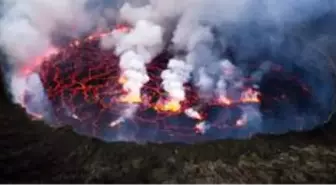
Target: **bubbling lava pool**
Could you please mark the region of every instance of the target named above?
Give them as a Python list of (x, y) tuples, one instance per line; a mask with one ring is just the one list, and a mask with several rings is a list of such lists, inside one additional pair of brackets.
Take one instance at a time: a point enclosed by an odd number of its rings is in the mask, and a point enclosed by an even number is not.
[[(160, 75), (166, 68), (170, 56), (169, 52), (165, 52), (156, 57), (151, 63), (146, 66), (150, 80), (142, 87), (140, 99), (129, 96), (122, 86), (124, 79), (119, 68), (119, 58), (110, 50), (100, 50), (99, 42), (103, 34), (73, 41), (66, 47), (60, 50), (50, 50), (47, 56), (39, 59), (35, 67), (29, 67), (24, 73), (32, 73), (33, 68), (37, 71), (41, 80), (50, 103), (52, 120), (59, 125), (71, 125), (76, 132), (100, 138), (107, 141), (165, 142), (174, 142), (193, 143), (201, 141), (229, 138), (245, 138), (261, 132), (282, 132), (290, 130), (310, 128), (309, 124), (315, 124), (321, 116), (319, 107), (314, 100), (314, 94), (311, 88), (292, 73), (285, 72), (281, 66), (271, 62), (256, 62), (248, 68), (258, 73), (247, 74), (243, 81), (244, 85), (236, 97), (215, 97), (203, 99), (198, 95), (198, 90), (191, 83), (185, 84), (186, 99), (181, 102), (172, 102), (167, 96), (161, 85), (162, 81)], [(258, 75), (265, 67), (269, 68), (262, 76), (262, 80), (257, 84), (250, 82), (253, 75)], [(29, 99), (29, 93), (27, 93), (25, 99)], [(307, 123), (307, 118), (314, 123)], [(36, 117), (39, 113), (34, 113)]]

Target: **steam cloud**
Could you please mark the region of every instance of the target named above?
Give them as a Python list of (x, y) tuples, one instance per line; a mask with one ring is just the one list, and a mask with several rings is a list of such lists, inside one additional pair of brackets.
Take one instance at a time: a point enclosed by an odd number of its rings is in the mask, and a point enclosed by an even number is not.
[[(146, 65), (168, 45), (177, 53), (169, 62), (167, 68), (161, 75), (163, 80), (162, 85), (164, 89), (173, 100), (181, 101), (185, 99), (184, 84), (191, 81), (199, 88), (199, 92), (205, 100), (213, 92), (219, 97), (234, 96), (237, 92), (242, 93), (242, 78), (244, 70), (242, 63), (233, 62), (228, 55), (224, 53), (232, 43), (233, 38), (238, 37), (239, 44), (233, 45), (239, 49), (238, 59), (243, 59), (257, 55), (264, 48), (279, 50), (284, 39), (281, 34), (298, 25), (317, 18), (335, 10), (335, 6), (333, 2), (321, 0), (258, 0), (254, 1), (244, 0), (233, 1), (229, 0), (179, 0), (117, 1), (109, 3), (104, 1), (84, 0), (4, 0), (0, 25), (0, 44), (2, 48), (9, 57), (9, 63), (12, 69), (7, 75), (9, 76), (10, 91), (13, 95), (15, 102), (21, 102), (24, 91), (28, 89), (34, 97), (32, 103), (36, 107), (45, 99), (39, 78), (35, 76), (28, 78), (20, 75), (19, 71), (26, 66), (32, 65), (38, 56), (44, 55), (47, 50), (54, 47), (55, 34), (70, 37), (77, 37), (94, 29), (102, 29), (112, 23), (119, 22), (130, 24), (132, 28), (127, 32), (115, 30), (103, 39), (101, 43), (102, 49), (112, 49), (120, 58), (120, 66), (123, 77), (128, 80), (124, 83), (124, 89), (134, 96), (140, 97), (140, 89), (149, 79), (146, 70)], [(260, 43), (251, 35), (247, 35), (245, 28), (252, 23), (258, 24), (264, 43)], [(262, 76), (269, 69), (267, 61), (252, 76), (256, 84), (260, 81)], [(244, 115), (244, 120), (250, 120), (248, 113), (253, 112), (254, 118), (258, 108), (251, 112), (250, 108), (242, 108)], [(266, 31), (270, 24), (277, 29), (277, 34), (270, 34)], [(296, 52), (298, 48), (294, 48), (291, 52)], [(303, 62), (297, 65), (305, 65)]]
[(140, 99), (141, 96), (140, 91), (142, 87), (145, 83), (149, 81), (146, 69), (146, 64), (152, 61), (153, 58), (161, 52), (163, 45), (163, 31), (161, 27), (150, 22), (145, 20), (139, 20), (134, 26), (134, 28), (129, 33), (125, 34), (117, 34), (118, 30), (112, 32), (110, 38), (104, 39), (102, 41), (102, 46), (104, 49), (108, 49), (112, 46), (115, 46), (115, 52), (120, 58), (120, 67), (122, 71), (122, 76), (127, 80), (123, 85), (124, 89), (130, 94)]

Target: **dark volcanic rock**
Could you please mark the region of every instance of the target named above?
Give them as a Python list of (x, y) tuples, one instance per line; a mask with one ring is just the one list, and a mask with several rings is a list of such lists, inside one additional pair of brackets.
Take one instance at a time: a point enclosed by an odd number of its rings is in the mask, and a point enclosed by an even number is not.
[(70, 127), (55, 129), (48, 126), (39, 121), (31, 121), (20, 107), (10, 103), (1, 83), (0, 100), (0, 146), (1, 150), (0, 157), (0, 183), (7, 183), (152, 183), (263, 183), (332, 183), (336, 182), (336, 129), (336, 118), (332, 117), (328, 124), (309, 132), (303, 133), (290, 133), (279, 136), (257, 136), (250, 140), (228, 140), (192, 145), (170, 144), (147, 144), (141, 145), (129, 143), (108, 143), (75, 134)]

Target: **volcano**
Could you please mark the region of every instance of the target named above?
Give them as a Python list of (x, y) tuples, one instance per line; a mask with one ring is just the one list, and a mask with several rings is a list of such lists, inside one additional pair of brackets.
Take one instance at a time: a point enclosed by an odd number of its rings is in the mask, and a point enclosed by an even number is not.
[[(80, 40), (76, 40), (60, 50), (53, 50), (40, 60), (38, 68), (25, 68), (25, 75), (30, 76), (34, 70), (38, 73), (50, 103), (50, 120), (58, 126), (71, 125), (76, 132), (110, 141), (123, 140), (141, 142), (176, 142), (191, 143), (208, 140), (213, 140), (225, 138), (246, 138), (260, 132), (285, 132), (292, 129), (303, 129), (311, 127), (314, 123), (307, 123), (307, 115), (316, 119), (321, 116), (313, 90), (302, 78), (306, 73), (299, 67), (289, 72), (282, 65), (275, 62), (269, 62), (268, 69), (260, 76), (261, 80), (256, 84), (253, 79), (265, 62), (256, 60), (249, 62), (248, 71), (244, 78), (244, 85), (241, 93), (233, 92), (239, 97), (221, 97), (204, 100), (199, 96), (197, 88), (190, 83), (185, 84), (186, 98), (177, 109), (171, 109), (167, 95), (161, 86), (162, 80), (160, 75), (167, 66), (168, 60), (173, 55), (166, 51), (157, 56), (151, 63), (146, 66), (150, 79), (141, 90), (141, 98), (138, 102), (131, 99), (122, 99), (127, 93), (122, 87), (123, 80), (119, 67), (119, 57), (115, 55), (113, 51), (101, 49), (99, 43), (104, 34), (97, 36), (90, 36)], [(28, 91), (25, 95), (25, 106), (29, 107), (30, 95)], [(127, 117), (123, 116), (128, 112), (132, 115)], [(41, 113), (34, 112), (35, 117)]]
[[(187, 97), (185, 103), (183, 101), (181, 110), (173, 111), (166, 111), (162, 110), (157, 107), (159, 99), (166, 96), (160, 85), (162, 81), (160, 77), (161, 72), (166, 68), (170, 54), (167, 52), (163, 53), (154, 59), (147, 67), (148, 73), (151, 79), (142, 89), (143, 98), (141, 102), (137, 104), (132, 104), (120, 101), (120, 97), (125, 93), (120, 82), (120, 71), (118, 65), (119, 59), (110, 51), (101, 50), (99, 46), (99, 38), (95, 39), (85, 39), (81, 41), (76, 41), (63, 50), (44, 61), (41, 66), (39, 73), (49, 99), (53, 108), (53, 119), (60, 125), (70, 123), (79, 132), (109, 139), (117, 139), (122, 132), (127, 138), (132, 138), (137, 141), (157, 141), (161, 142), (170, 141), (192, 141), (200, 139), (204, 140), (208, 137), (197, 134), (196, 125), (201, 118), (188, 117), (185, 113), (190, 107), (202, 104), (198, 96), (195, 88), (190, 84), (185, 85)], [(132, 118), (113, 125), (113, 120), (117, 120), (125, 112), (121, 111), (130, 106), (137, 106), (138, 109)], [(225, 105), (215, 101), (199, 107), (205, 108), (201, 111), (208, 111), (208, 109), (219, 109)], [(241, 103), (258, 103), (258, 99), (246, 97)], [(217, 129), (221, 129), (219, 123)], [(194, 139), (185, 139), (189, 137)], [(231, 107), (237, 106), (232, 104)], [(216, 127), (216, 123), (212, 126)]]

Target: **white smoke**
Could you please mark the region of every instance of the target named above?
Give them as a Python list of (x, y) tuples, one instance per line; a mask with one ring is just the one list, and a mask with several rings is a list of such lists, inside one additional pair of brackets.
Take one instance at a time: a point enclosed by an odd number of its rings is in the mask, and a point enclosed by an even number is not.
[(116, 55), (120, 56), (120, 67), (122, 75), (127, 81), (123, 84), (124, 89), (129, 93), (138, 97), (140, 97), (140, 91), (143, 85), (149, 81), (149, 78), (146, 69), (146, 64), (152, 61), (153, 58), (161, 52), (164, 46), (163, 37), (163, 31), (162, 27), (151, 22), (146, 20), (140, 20), (135, 23), (134, 27), (127, 33), (118, 33), (118, 30), (114, 31), (108, 36), (102, 39), (101, 45), (104, 49), (108, 49), (114, 46), (114, 51)]
[(147, 20), (154, 23), (162, 25), (167, 25), (167, 22), (172, 19), (180, 17), (186, 9), (192, 7), (196, 4), (203, 0), (186, 0), (182, 1), (178, 0), (163, 1), (159, 0), (150, 0), (146, 5), (146, 3), (142, 6), (134, 6), (133, 4), (126, 2), (120, 9), (120, 19), (127, 22), (132, 25), (134, 25), (140, 20)]
[(58, 26), (67, 26), (75, 29), (69, 30), (69, 34), (78, 33), (90, 27), (90, 16), (86, 13), (85, 8), (86, 0), (76, 0), (72, 1), (62, 0), (57, 1), (47, 0), (33, 0), (29, 1), (19, 0), (7, 0), (3, 1), (5, 9), (4, 15), (0, 21), (0, 45), (11, 58), (11, 62), (20, 63), (32, 62), (31, 59), (44, 53), (43, 52), (52, 45), (52, 35)]
[[(143, 66), (159, 53), (169, 40), (163, 40), (164, 30), (174, 30), (172, 41), (174, 50), (182, 50), (187, 52), (184, 59), (178, 59), (184, 62), (185, 67), (181, 67), (166, 69), (175, 74), (181, 69), (193, 69), (182, 76), (176, 84), (184, 84), (192, 72), (194, 81), (204, 92), (214, 88), (219, 83), (214, 77), (221, 71), (211, 70), (218, 67), (221, 58), (213, 49), (216, 40), (211, 28), (230, 22), (239, 22), (247, 18), (248, 13), (247, 9), (255, 3), (245, 0), (232, 1), (226, 0), (186, 0), (181, 2), (177, 0), (165, 1), (157, 0), (141, 1), (126, 1), (121, 7), (105, 8), (99, 13), (89, 12), (86, 7), (91, 0), (60, 0), (56, 1), (48, 0), (3, 0), (3, 16), (0, 21), (0, 45), (9, 56), (12, 63), (21, 66), (33, 61), (34, 57), (42, 55), (46, 49), (52, 46), (52, 36), (53, 32), (61, 30), (63, 34), (75, 36), (90, 29), (98, 24), (102, 27), (106, 27), (109, 21), (115, 19), (118, 15), (120, 20), (125, 21), (133, 26), (133, 30), (129, 33), (121, 36), (107, 37), (101, 42), (104, 49), (116, 46), (116, 53), (120, 55), (126, 51), (131, 51), (138, 55), (139, 66)], [(279, 22), (304, 20), (307, 16), (318, 15), (329, 8), (327, 3), (321, 3), (316, 0), (310, 0), (297, 2), (287, 0), (285, 4), (273, 1), (262, 1), (258, 3), (264, 5), (263, 9), (266, 15)], [(182, 85), (166, 85), (171, 84), (168, 77), (163, 84), (167, 92), (181, 92)], [(178, 20), (175, 29), (169, 29), (167, 23), (172, 19)], [(306, 10), (305, 14), (298, 15), (295, 10), (302, 7)], [(141, 83), (145, 82), (147, 78), (144, 71), (140, 71), (143, 76)], [(221, 43), (225, 45), (225, 39), (220, 38)], [(135, 72), (129, 73), (131, 79)], [(320, 7), (315, 11), (311, 7)], [(320, 4), (322, 6), (310, 6)], [(171, 88), (181, 88), (176, 90)], [(170, 61), (174, 63), (175, 59)]]
[(218, 96), (223, 97), (221, 96), (227, 97), (228, 95), (228, 91), (227, 93), (228, 88), (232, 88), (234, 90), (238, 90), (242, 88), (244, 84), (243, 79), (243, 77), (240, 70), (229, 61), (229, 60), (226, 59), (219, 62), (220, 75), (219, 79), (216, 84), (216, 92)]
[(134, 25), (140, 20), (150, 20), (152, 19), (154, 15), (153, 16), (154, 11), (152, 6), (149, 4), (140, 7), (134, 8), (131, 4), (126, 2), (122, 7), (120, 10), (120, 19), (123, 20), (124, 20), (133, 25)]
[[(219, 25), (227, 21), (232, 21), (237, 20), (245, 7), (246, 1), (241, 0), (235, 2), (223, 0), (225, 1), (192, 1), (186, 10), (182, 12), (176, 28), (173, 35), (172, 41), (175, 49), (188, 52), (183, 60), (179, 60), (180, 62), (178, 66), (170, 63), (176, 63), (176, 60), (170, 60), (168, 66), (177, 66), (175, 67), (171, 67), (164, 71), (163, 76), (163, 86), (170, 96), (174, 97), (177, 92), (181, 95), (178, 100), (183, 100), (183, 95), (182, 91), (184, 91), (183, 84), (190, 80), (189, 78), (193, 73), (193, 80), (195, 85), (199, 88), (203, 98), (207, 97), (219, 83), (224, 84), (224, 80), (218, 83), (214, 76), (218, 76), (221, 71), (217, 69), (221, 68), (219, 62), (221, 59), (213, 49), (216, 41), (215, 35), (212, 31), (212, 27)], [(172, 74), (179, 73), (184, 68), (182, 76), (174, 79), (166, 74)]]
[(42, 114), (40, 115), (34, 115), (36, 116), (40, 116), (44, 117), (48, 114), (47, 110), (49, 110), (49, 106), (44, 90), (42, 83), (38, 75), (39, 74), (34, 73), (30, 74), (27, 78), (13, 77), (12, 82), (10, 85), (11, 89), (15, 90), (14, 94), (19, 95), (19, 96), (14, 97), (16, 102), (25, 102), (25, 104), (30, 106), (25, 107), (27, 111), (27, 112), (32, 114), (37, 113)]
[(13, 100), (17, 103), (22, 103), (24, 94), (27, 93), (34, 98), (27, 102), (33, 110), (43, 110), (42, 113), (46, 108), (46, 99), (43, 88), (37, 75), (33, 73), (27, 77), (20, 74), (20, 71), (27, 66), (35, 65), (36, 58), (44, 55), (49, 48), (53, 47), (52, 35), (62, 27), (62, 33), (68, 36), (75, 36), (92, 28), (95, 19), (84, 9), (88, 0), (75, 0), (71, 1), (65, 0), (60, 0), (56, 1), (50, 0), (32, 0), (28, 1), (22, 0), (3, 0), (3, 15), (0, 21), (0, 45), (3, 51), (7, 54), (12, 72), (5, 75), (8, 75), (10, 92), (13, 94)]
[[(190, 1), (187, 8), (183, 11), (177, 14), (180, 17), (172, 38), (173, 46), (175, 50), (181, 50), (186, 52), (184, 65), (191, 66), (192, 70), (194, 84), (198, 86), (201, 92), (207, 95), (212, 91), (216, 89), (222, 93), (226, 94), (224, 87), (228, 88), (224, 78), (228, 78), (228, 74), (223, 74), (221, 68), (223, 67), (221, 63), (222, 58), (216, 49), (216, 42), (220, 42), (221, 47), (220, 50), (224, 51), (226, 48), (226, 37), (224, 25), (232, 23), (238, 24), (243, 23), (253, 18), (253, 11), (259, 11), (263, 19), (274, 21), (280, 27), (287, 23), (293, 23), (305, 20), (312, 17), (316, 17), (326, 12), (330, 9), (335, 9), (329, 3), (316, 0), (301, 1), (287, 0), (283, 2), (278, 2), (273, 0), (257, 1), (239, 0), (235, 1), (223, 0), (201, 1)], [(173, 86), (167, 92), (174, 92), (181, 91), (181, 85), (177, 86)], [(242, 85), (240, 81), (236, 81), (234, 86), (238, 88)], [(215, 34), (214, 29), (221, 28), (219, 32)], [(181, 77), (179, 84), (186, 82)], [(313, 7), (318, 7), (315, 11)], [(171, 89), (174, 87), (179, 89)], [(263, 24), (262, 20), (259, 21)]]
[(190, 73), (192, 70), (192, 66), (185, 64), (185, 61), (175, 59), (171, 59), (168, 64), (167, 69), (162, 72), (161, 77), (163, 80), (162, 85), (164, 90), (168, 93), (170, 98), (175, 99), (173, 100), (181, 101), (185, 99), (184, 84), (190, 80)]

